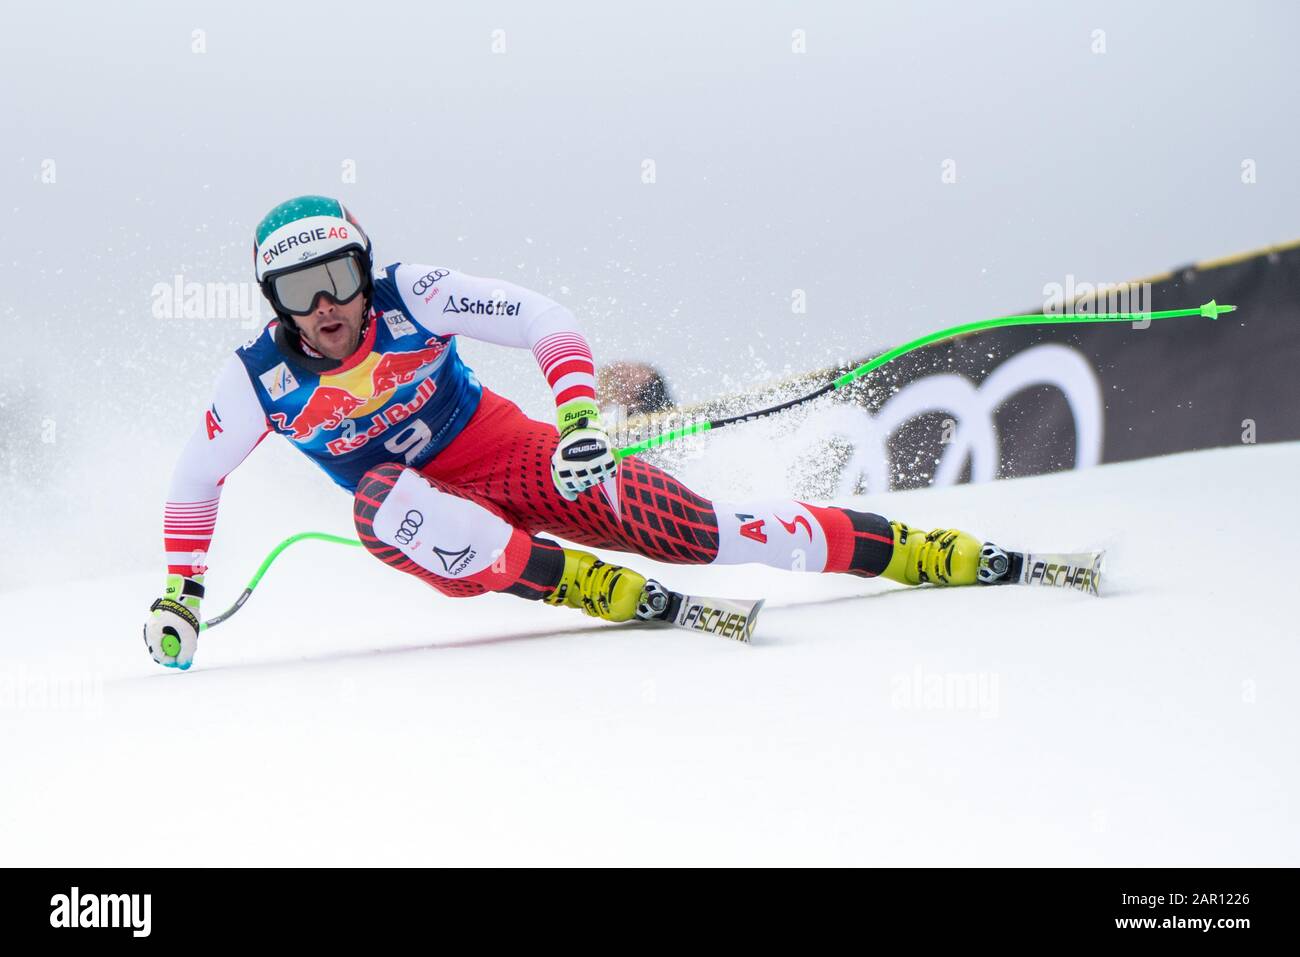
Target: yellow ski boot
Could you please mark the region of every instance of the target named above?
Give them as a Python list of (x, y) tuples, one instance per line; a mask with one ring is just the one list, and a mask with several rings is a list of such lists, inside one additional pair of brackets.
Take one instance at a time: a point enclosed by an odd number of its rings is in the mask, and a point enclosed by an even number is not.
[(638, 617), (638, 607), (642, 602), (647, 583), (645, 577), (627, 568), (602, 562), (590, 553), (565, 547), (565, 562), (561, 580), (552, 593), (542, 600), (549, 604), (576, 608), (591, 616), (614, 622), (628, 621)]
[(954, 530), (938, 529), (927, 533), (898, 522), (890, 522), (893, 532), (894, 548), (891, 560), (882, 574), (886, 578), (909, 585), (928, 583), (939, 585), (973, 585), (978, 581), (993, 583), (987, 567), (981, 575), (982, 544), (970, 534)]

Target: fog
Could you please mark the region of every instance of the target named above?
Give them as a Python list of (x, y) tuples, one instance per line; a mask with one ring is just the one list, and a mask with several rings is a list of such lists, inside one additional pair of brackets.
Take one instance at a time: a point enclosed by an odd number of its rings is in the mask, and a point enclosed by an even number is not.
[[(0, 216), (5, 364), (0, 369), (0, 585), (154, 566), (163, 574), (160, 520), (167, 477), (226, 353), (249, 337), (270, 312), (166, 317), (174, 283), (239, 284), (250, 302), (252, 226), (273, 203), (310, 191), (341, 197), (374, 238), (377, 262), (421, 261), (518, 282), (563, 300), (583, 321), (598, 362), (640, 357), (662, 368), (678, 401), (696, 401), (842, 361), (938, 327), (1037, 306), (1048, 283), (1125, 280), (1298, 237), (1300, 131), (1295, 59), (1300, 9), (1289, 3), (711, 3), (276, 3), (11, 4), (0, 39)], [(346, 528), (348, 502), (325, 477), (273, 438), (246, 465), (276, 515), (329, 510), (329, 525)], [(472, 343), (462, 349), (485, 382), (542, 416), (550, 394), (530, 355)], [(217, 538), (234, 526), (225, 508)]]

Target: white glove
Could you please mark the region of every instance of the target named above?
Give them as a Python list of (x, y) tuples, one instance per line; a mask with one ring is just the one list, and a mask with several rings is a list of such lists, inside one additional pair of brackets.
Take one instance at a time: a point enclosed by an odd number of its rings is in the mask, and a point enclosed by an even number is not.
[(200, 601), (204, 593), (201, 575), (189, 578), (175, 574), (168, 576), (165, 595), (154, 602), (143, 628), (144, 641), (153, 660), (162, 665), (186, 670), (190, 667), (196, 651), (200, 620), (198, 616)]
[(574, 501), (583, 490), (599, 484), (617, 472), (617, 462), (610, 439), (601, 426), (597, 407), (590, 399), (577, 399), (558, 408), (557, 416), (560, 439), (552, 458), (552, 479), (559, 493), (567, 500)]

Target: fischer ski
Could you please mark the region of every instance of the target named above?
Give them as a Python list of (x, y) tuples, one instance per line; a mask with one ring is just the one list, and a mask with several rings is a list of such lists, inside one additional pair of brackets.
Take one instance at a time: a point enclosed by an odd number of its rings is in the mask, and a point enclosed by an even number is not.
[(994, 585), (1005, 584), (1033, 585), (1063, 588), (1086, 592), (1095, 596), (1100, 596), (1101, 566), (1105, 552), (1057, 553), (1035, 552), (1009, 552), (991, 544), (985, 544), (981, 551), (978, 579), (981, 583)]
[(637, 613), (640, 620), (665, 624), (683, 629), (704, 632), (746, 643), (751, 640), (759, 611), (765, 600), (744, 600), (688, 595), (668, 590), (657, 581), (649, 580), (646, 585)]

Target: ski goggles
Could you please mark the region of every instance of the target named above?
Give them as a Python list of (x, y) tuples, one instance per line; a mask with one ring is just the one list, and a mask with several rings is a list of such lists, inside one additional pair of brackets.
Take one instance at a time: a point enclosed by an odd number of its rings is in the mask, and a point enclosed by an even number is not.
[(340, 305), (350, 301), (364, 289), (366, 276), (359, 257), (354, 252), (268, 277), (264, 284), (268, 297), (277, 309), (291, 315), (305, 316), (312, 312), (319, 297), (323, 294)]

